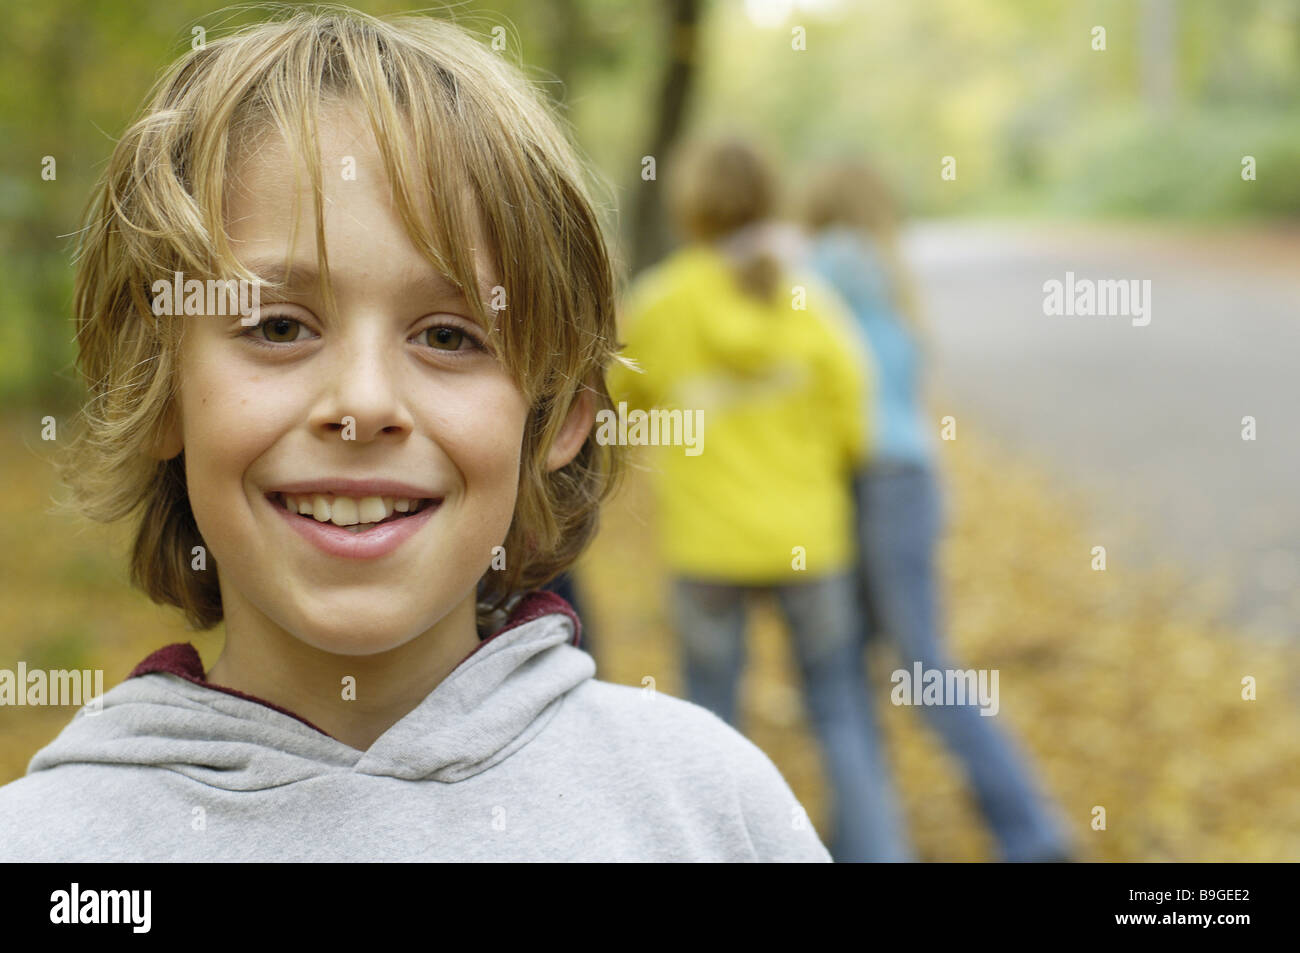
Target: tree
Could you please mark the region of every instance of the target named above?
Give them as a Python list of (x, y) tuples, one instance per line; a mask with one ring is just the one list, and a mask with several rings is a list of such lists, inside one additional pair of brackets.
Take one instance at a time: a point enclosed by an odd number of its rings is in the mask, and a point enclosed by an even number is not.
[[(701, 5), (700, 0), (673, 0), (668, 4), (667, 33), (668, 58), (660, 87), (656, 117), (644, 155), (654, 156), (657, 164), (668, 155), (680, 137), (690, 99), (696, 84), (696, 63)], [(669, 232), (662, 189), (656, 184), (640, 180), (633, 207), (631, 267), (635, 273), (662, 257), (669, 245)]]

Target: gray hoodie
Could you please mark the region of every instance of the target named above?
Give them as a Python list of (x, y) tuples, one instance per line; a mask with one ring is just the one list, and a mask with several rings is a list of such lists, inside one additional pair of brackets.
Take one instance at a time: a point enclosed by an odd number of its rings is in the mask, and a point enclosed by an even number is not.
[(84, 707), (53, 742), (33, 756), (26, 776), (0, 789), (0, 861), (830, 861), (827, 852), (787, 784), (765, 754), (711, 712), (669, 695), (595, 680), (592, 658), (576, 646), (578, 628), (565, 603), (548, 593), (532, 593), (520, 604), (505, 627), (486, 640), (417, 706), (361, 753), (280, 708), (206, 683), (198, 654), (188, 645), (171, 646), (146, 659), (127, 680), (105, 693), (98, 714)]

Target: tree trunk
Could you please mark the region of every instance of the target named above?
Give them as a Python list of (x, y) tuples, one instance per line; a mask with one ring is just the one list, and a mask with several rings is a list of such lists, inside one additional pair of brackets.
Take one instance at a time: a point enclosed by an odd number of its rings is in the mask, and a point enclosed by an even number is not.
[(669, 60), (661, 84), (656, 121), (644, 155), (653, 156), (656, 164), (656, 180), (646, 181), (641, 178), (641, 164), (638, 158), (633, 220), (631, 265), (634, 272), (638, 272), (662, 257), (668, 249), (670, 241), (662, 181), (658, 179), (658, 169), (680, 136), (696, 76), (695, 62), (701, 5), (700, 0), (671, 0), (668, 27)]

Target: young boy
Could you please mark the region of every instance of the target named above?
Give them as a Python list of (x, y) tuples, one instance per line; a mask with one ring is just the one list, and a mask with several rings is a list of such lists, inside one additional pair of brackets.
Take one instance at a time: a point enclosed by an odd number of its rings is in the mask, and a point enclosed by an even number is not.
[[(534, 590), (571, 564), (590, 539), (619, 461), (592, 437), (595, 411), (611, 406), (603, 375), (615, 352), (612, 271), (579, 159), (520, 73), (452, 24), (419, 17), (383, 21), (339, 9), (298, 12), (209, 43), (174, 65), (117, 147), (92, 203), (78, 263), (76, 306), (81, 367), (91, 390), (83, 434), (67, 472), (77, 509), (101, 520), (139, 513), (132, 577), (155, 600), (180, 607), (196, 628), (226, 622), (226, 648), (209, 672), (188, 643), (157, 650), (33, 758), (27, 776), (0, 790), (0, 861), (698, 860), (823, 861), (830, 859), (789, 788), (766, 755), (706, 710), (680, 700), (594, 680), (592, 659), (576, 647), (581, 625), (561, 598)], [(209, 281), (256, 282), (239, 309), (216, 307)]]

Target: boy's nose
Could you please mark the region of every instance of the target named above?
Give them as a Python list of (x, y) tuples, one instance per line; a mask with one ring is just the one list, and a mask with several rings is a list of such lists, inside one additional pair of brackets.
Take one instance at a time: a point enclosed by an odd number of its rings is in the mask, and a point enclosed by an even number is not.
[(355, 337), (345, 342), (341, 341), (339, 350), (323, 372), (329, 375), (322, 388), (322, 399), (313, 425), (318, 429), (346, 440), (369, 442), (385, 434), (408, 433), (414, 424), (403, 396), (401, 380), (403, 370), (401, 353), (389, 343)]

